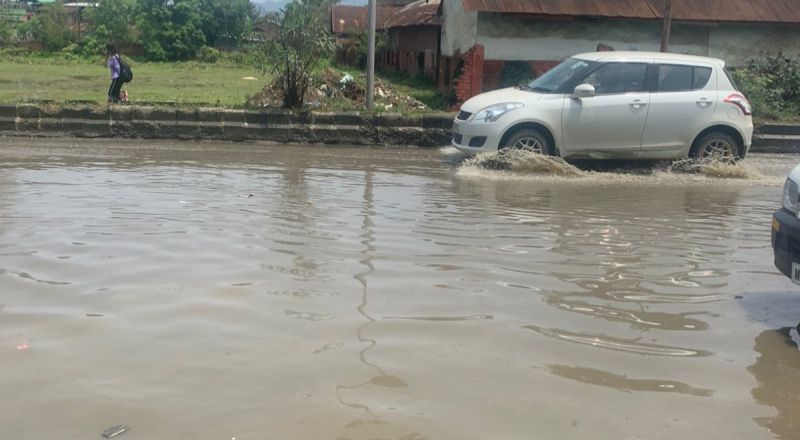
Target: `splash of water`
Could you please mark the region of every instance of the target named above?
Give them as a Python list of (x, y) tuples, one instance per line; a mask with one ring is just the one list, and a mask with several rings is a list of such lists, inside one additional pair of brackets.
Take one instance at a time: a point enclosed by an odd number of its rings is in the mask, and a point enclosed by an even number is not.
[(511, 149), (489, 153), (483, 153), (468, 159), (462, 163), (462, 167), (474, 167), (495, 170), (505, 170), (523, 173), (529, 173), (544, 174), (560, 176), (580, 176), (586, 173), (559, 157), (539, 154), (522, 150)]
[(574, 182), (630, 183), (634, 181), (640, 184), (683, 184), (703, 182), (707, 184), (740, 182), (747, 185), (754, 184), (776, 185), (782, 182), (783, 176), (779, 179), (763, 175), (755, 164), (738, 161), (717, 160), (699, 161), (688, 159), (666, 162), (651, 162), (635, 161), (617, 162), (595, 161), (572, 164), (559, 157), (548, 156), (522, 150), (502, 150), (498, 152), (484, 153), (462, 160), (458, 174), (462, 176), (495, 179), (535, 179), (560, 180), (564, 179)]

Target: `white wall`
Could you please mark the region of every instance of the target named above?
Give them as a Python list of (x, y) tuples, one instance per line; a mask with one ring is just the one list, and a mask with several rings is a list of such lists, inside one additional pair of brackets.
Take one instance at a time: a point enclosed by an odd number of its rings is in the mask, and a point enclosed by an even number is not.
[(461, 0), (443, 0), (443, 7), (442, 14), (443, 23), (441, 33), (441, 54), (447, 56), (453, 56), (456, 52), (465, 53), (477, 43), (477, 29), (478, 13), (465, 11), (462, 4)]
[[(485, 46), (485, 58), (491, 60), (550, 60), (557, 61), (577, 53), (595, 51), (599, 43), (609, 44), (616, 50), (658, 51), (660, 47), (661, 22), (655, 21), (609, 20), (552, 20), (508, 14), (480, 13), (477, 20), (477, 31), (476, 42)], [(725, 60), (728, 65), (735, 66), (743, 65), (746, 60), (767, 52), (775, 54), (780, 51), (787, 55), (800, 56), (800, 25), (756, 24), (701, 24), (673, 23), (670, 42), (670, 52), (716, 57)]]
[[(607, 44), (618, 50), (659, 51), (661, 28), (659, 22), (620, 20), (590, 21), (583, 20), (567, 21), (547, 21), (519, 16), (481, 13), (478, 19), (478, 29), (477, 42), (485, 46), (485, 59), (502, 60), (560, 60), (577, 53), (595, 51), (599, 43)], [(673, 24), (670, 51), (698, 55), (708, 55), (709, 26), (688, 26)]]
[(774, 54), (781, 52), (787, 55), (800, 56), (800, 25), (770, 25), (724, 24), (711, 30), (709, 55), (725, 60), (729, 65), (741, 65), (748, 59), (768, 52)]

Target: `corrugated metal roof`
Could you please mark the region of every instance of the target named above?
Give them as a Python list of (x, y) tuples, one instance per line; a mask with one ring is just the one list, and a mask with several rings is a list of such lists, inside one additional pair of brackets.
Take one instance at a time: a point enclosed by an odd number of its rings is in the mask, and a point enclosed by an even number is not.
[[(666, 0), (461, 0), (465, 10), (469, 11), (530, 14), (537, 15), (566, 16), (586, 16), (616, 18), (647, 19), (662, 19)], [(796, 0), (673, 0), (673, 20), (718, 22), (722, 21), (749, 22), (800, 23), (800, 1)]]
[[(334, 5), (331, 8), (331, 29), (334, 34), (346, 34), (363, 32), (367, 29), (368, 11), (366, 6)], [(382, 28), (386, 20), (402, 9), (399, 7), (382, 6), (376, 8), (377, 15), (376, 20), (376, 27)]]
[(441, 24), (441, 18), (438, 14), (440, 0), (419, 0), (408, 5), (392, 16), (385, 22), (384, 27), (388, 28), (410, 26), (437, 26)]

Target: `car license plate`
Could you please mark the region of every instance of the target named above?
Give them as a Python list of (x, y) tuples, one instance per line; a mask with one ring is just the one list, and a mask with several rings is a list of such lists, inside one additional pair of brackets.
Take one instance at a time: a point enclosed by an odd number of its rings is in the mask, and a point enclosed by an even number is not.
[(800, 284), (800, 263), (796, 262), (792, 263), (791, 273), (791, 277), (792, 281), (796, 284)]

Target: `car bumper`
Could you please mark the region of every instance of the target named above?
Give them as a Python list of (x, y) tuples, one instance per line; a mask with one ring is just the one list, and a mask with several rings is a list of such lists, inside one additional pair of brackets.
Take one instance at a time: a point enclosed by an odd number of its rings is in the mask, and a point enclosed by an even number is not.
[(792, 266), (794, 262), (800, 264), (800, 220), (792, 213), (785, 209), (780, 209), (774, 213), (772, 220), (772, 245), (774, 252), (774, 264), (783, 274), (797, 282), (792, 276)]
[(460, 151), (469, 154), (474, 154), (497, 151), (502, 133), (498, 125), (490, 123), (484, 124), (469, 124), (463, 121), (456, 119), (453, 125), (453, 136), (451, 144)]

